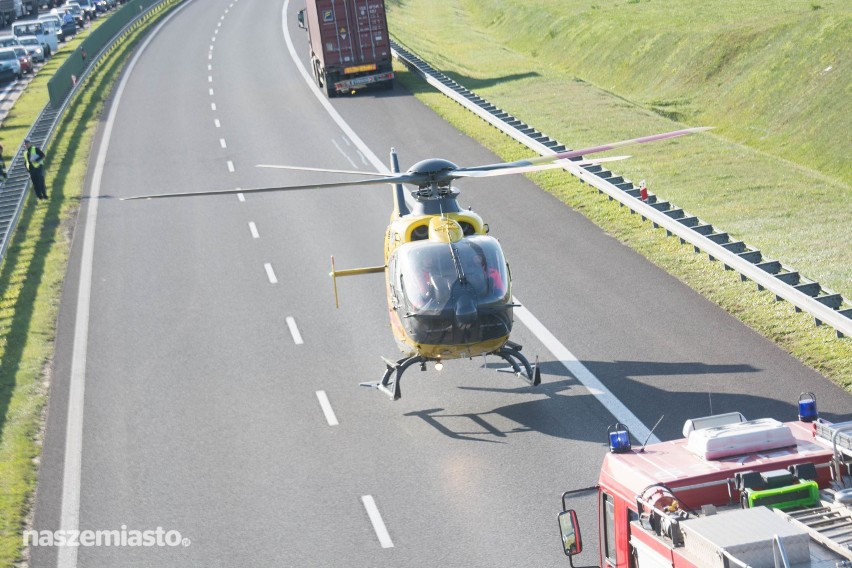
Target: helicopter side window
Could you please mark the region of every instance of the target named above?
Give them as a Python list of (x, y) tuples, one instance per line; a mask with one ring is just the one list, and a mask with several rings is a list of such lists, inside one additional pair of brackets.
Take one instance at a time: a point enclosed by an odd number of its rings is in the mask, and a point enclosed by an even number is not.
[(424, 224), (425, 225), (419, 225), (413, 228), (411, 232), (411, 240), (414, 241), (420, 240), (424, 240), (428, 239), (428, 225)]
[(475, 229), (472, 224), (464, 221), (459, 221), (459, 225), (461, 226), (464, 236), (470, 236), (475, 234)]

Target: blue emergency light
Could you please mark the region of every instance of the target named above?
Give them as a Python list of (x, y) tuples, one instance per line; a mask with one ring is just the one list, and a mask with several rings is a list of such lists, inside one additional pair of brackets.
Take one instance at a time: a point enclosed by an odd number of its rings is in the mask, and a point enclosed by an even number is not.
[(804, 392), (800, 394), (798, 402), (798, 409), (799, 420), (803, 422), (812, 422), (818, 418), (818, 413), (816, 405), (815, 396), (812, 392)]
[(608, 427), (609, 445), (611, 453), (624, 453), (631, 450), (631, 446), (629, 429), (624, 425), (620, 423), (616, 423)]

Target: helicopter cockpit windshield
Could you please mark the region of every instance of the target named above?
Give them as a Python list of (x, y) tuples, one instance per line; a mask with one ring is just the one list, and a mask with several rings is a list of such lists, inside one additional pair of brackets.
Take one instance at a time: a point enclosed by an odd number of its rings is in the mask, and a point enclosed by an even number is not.
[(508, 302), (509, 289), (506, 263), (498, 242), (492, 237), (477, 234), (454, 243), (426, 241), (419, 241), (398, 249), (393, 278), (409, 309), (417, 311), (440, 312), (446, 307), (453, 305), (463, 296), (471, 298), (478, 306)]

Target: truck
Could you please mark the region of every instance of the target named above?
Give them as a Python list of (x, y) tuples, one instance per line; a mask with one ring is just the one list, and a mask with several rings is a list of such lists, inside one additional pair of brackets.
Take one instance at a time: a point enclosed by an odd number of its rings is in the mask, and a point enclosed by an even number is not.
[(609, 428), (610, 452), (605, 456), (596, 486), (567, 491), (562, 496), (562, 511), (558, 516), (563, 550), (574, 567), (573, 558), (583, 550), (579, 517), (568, 504), (591, 490), (597, 495), (600, 565), (615, 568), (773, 568), (852, 568), (852, 421), (832, 423), (819, 417), (814, 396), (806, 392), (799, 398), (799, 420), (785, 423), (771, 418), (747, 420), (738, 412), (686, 420), (682, 438), (633, 449), (628, 428), (617, 423)]
[(384, 0), (306, 0), (306, 7), (297, 14), (299, 26), (307, 31), (312, 73), (318, 87), (324, 91), (329, 98), (373, 86), (385, 89), (393, 89), (392, 56)]
[(0, 27), (5, 27), (15, 20), (17, 16), (15, 4), (15, 0), (0, 0)]

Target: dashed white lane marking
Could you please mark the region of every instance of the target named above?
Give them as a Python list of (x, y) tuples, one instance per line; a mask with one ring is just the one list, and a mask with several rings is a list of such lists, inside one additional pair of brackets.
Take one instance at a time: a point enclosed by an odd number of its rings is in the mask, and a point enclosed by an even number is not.
[(368, 495), (361, 497), (361, 499), (366, 509), (371, 522), (376, 533), (382, 548), (389, 548), (393, 547), (392, 541), (372, 496)]
[(221, 127), (221, 123), (220, 123), (219, 119), (214, 119), (214, 125), (216, 128), (220, 128)]
[(255, 223), (253, 222), (249, 222), (249, 227), (251, 234), (254, 239), (258, 239), (259, 238), (259, 234)]
[(228, 170), (230, 173), (234, 173), (235, 171), (234, 165), (232, 161), (228, 160), (230, 161), (227, 161), (227, 166)]
[(209, 90), (209, 95), (212, 96), (214, 95), (214, 91), (211, 87)]
[(208, 71), (212, 71), (212, 64), (208, 64)]
[(228, 146), (226, 146), (226, 142), (224, 138), (220, 138), (220, 145), (222, 149), (224, 149)]
[(338, 421), (329, 401), (325, 391), (316, 391), (316, 395), (319, 401), (322, 410), (327, 421), (330, 426), (334, 426), (339, 425)]
[(278, 281), (271, 264), (267, 262), (264, 266), (269, 282), (275, 285)]
[(288, 327), (295, 344), (300, 345), (304, 343), (304, 342), (293, 317), (287, 317), (286, 320)]
[(213, 82), (213, 78), (212, 75), (209, 75), (208, 78), (208, 82), (211, 83)]
[[(240, 202), (245, 202), (245, 198), (243, 193), (239, 193), (238, 192), (237, 197)], [(238, 187), (237, 189), (239, 189)]]
[(211, 103), (211, 110), (216, 111), (216, 105), (215, 103)]

